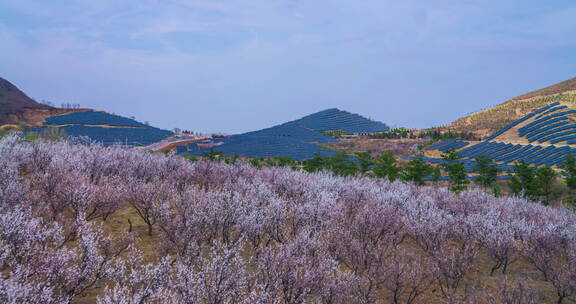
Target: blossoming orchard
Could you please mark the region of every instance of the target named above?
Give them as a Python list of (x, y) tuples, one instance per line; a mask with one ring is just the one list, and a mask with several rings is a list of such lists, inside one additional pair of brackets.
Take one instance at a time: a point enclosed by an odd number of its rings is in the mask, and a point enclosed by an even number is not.
[(203, 160), (193, 163), (181, 157), (92, 144), (74, 145), (64, 142), (25, 141), (13, 134), (0, 140), (0, 303), (88, 303), (108, 304), (159, 303), (286, 303), (407, 303), (572, 303), (576, 294), (576, 219), (573, 214), (515, 197), (498, 197), (476, 190), (454, 193), (445, 189), (364, 177), (338, 177), (326, 172), (310, 173), (287, 167), (265, 167), (258, 169), (243, 161), (232, 164)]

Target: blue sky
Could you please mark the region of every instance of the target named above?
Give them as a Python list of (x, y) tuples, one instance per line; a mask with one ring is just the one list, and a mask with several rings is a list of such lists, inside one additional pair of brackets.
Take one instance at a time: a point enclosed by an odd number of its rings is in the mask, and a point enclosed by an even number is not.
[(97, 0), (1, 0), (0, 5), (0, 76), (8, 79), (38, 100), (48, 100), (57, 104), (68, 102), (129, 116), (169, 129), (176, 127), (205, 132), (221, 131), (235, 133), (263, 128), (324, 109), (337, 107), (394, 125), (420, 128), (446, 124), (465, 114), (497, 104), (509, 98), (576, 76), (576, 0), (539, 1), (531, 0), (402, 0)]

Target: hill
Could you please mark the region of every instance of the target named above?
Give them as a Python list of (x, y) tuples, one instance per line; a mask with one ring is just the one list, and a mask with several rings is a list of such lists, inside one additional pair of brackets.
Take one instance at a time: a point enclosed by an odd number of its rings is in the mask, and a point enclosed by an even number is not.
[(34, 111), (46, 112), (51, 110), (55, 110), (55, 108), (37, 102), (32, 99), (10, 82), (0, 76), (0, 125), (7, 124), (26, 122), (29, 120), (30, 113)]
[[(511, 170), (514, 163), (521, 160), (535, 166), (561, 167), (569, 156), (576, 155), (576, 105), (570, 102), (563, 101), (561, 102), (553, 102), (531, 112), (494, 133), (481, 142), (469, 142), (454, 140), (447, 141), (432, 145), (429, 149), (442, 151), (455, 150), (460, 155), (470, 171), (474, 168), (475, 163), (472, 159), (478, 157), (487, 157), (497, 162), (499, 167), (504, 170)], [(435, 163), (444, 161), (433, 157), (434, 152), (430, 151), (428, 161)]]
[(132, 146), (142, 146), (151, 144), (171, 136), (172, 132), (152, 127), (128, 118), (90, 109), (61, 109), (38, 103), (29, 97), (21, 90), (4, 78), (0, 78), (0, 129), (30, 130), (41, 133), (50, 128), (55, 128), (64, 131), (67, 135), (79, 137), (87, 137), (94, 141), (99, 142), (105, 145), (122, 144)]
[(340, 130), (350, 133), (379, 132), (386, 131), (390, 128), (381, 122), (370, 120), (360, 115), (347, 112), (336, 108), (332, 108), (318, 112), (288, 123), (319, 131), (333, 131)]
[(531, 112), (552, 102), (562, 102), (571, 105), (576, 106), (576, 77), (572, 79), (535, 91), (513, 98), (499, 105), (464, 117), (457, 120), (447, 127), (449, 130), (461, 132), (473, 132), (484, 137), (506, 126), (514, 121), (523, 117)]
[[(385, 124), (367, 119), (357, 114), (354, 114), (334, 108), (318, 112), (293, 121), (265, 129), (232, 136), (216, 141), (214, 149), (221, 152), (225, 155), (232, 155), (236, 154), (251, 157), (270, 157), (283, 156), (301, 160), (313, 157), (315, 153), (332, 154), (333, 152), (321, 148), (314, 143), (335, 143), (339, 141), (321, 132), (328, 131), (338, 131), (350, 133), (368, 133), (385, 131), (389, 129)], [(178, 153), (188, 153), (194, 155), (200, 155), (209, 149), (193, 143), (184, 148), (178, 149)]]
[(56, 128), (64, 131), (66, 135), (79, 137), (83, 136), (107, 146), (117, 144), (132, 146), (146, 146), (164, 139), (172, 135), (171, 131), (164, 130), (150, 126), (128, 118), (104, 112), (91, 110), (87, 110), (78, 112), (48, 117), (43, 123), (42, 127), (33, 129), (34, 131), (41, 132), (50, 128)]

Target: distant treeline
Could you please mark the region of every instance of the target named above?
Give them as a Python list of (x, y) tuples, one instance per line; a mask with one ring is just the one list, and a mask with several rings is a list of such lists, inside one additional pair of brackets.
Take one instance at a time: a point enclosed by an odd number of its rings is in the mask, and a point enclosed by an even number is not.
[(443, 132), (439, 130), (431, 130), (429, 131), (422, 132), (419, 134), (419, 138), (427, 138), (435, 140), (459, 139), (462, 140), (477, 140), (479, 139), (474, 133), (470, 132), (454, 132), (450, 131), (446, 132)]
[(396, 139), (414, 139), (419, 138), (435, 140), (457, 139), (464, 140), (475, 140), (479, 138), (473, 133), (471, 132), (456, 132), (448, 131), (448, 132), (437, 130), (431, 130), (417, 133), (407, 128), (393, 128), (388, 131), (375, 133), (368, 136), (371, 138)]
[[(297, 161), (289, 157), (261, 158), (253, 158), (248, 160), (251, 165), (257, 168), (267, 167), (290, 167), (296, 170), (303, 170), (307, 172), (314, 172), (327, 171), (339, 176), (366, 176), (376, 178), (385, 178), (391, 181), (399, 180), (424, 185), (428, 183), (437, 183), (443, 180), (447, 180), (450, 190), (457, 192), (467, 190), (470, 183), (474, 183), (497, 196), (502, 195), (502, 190), (496, 182), (499, 174), (506, 173), (513, 175), (506, 184), (514, 195), (541, 202), (546, 205), (562, 197), (569, 197), (564, 201), (571, 205), (576, 199), (571, 197), (576, 188), (576, 159), (572, 157), (568, 158), (559, 173), (549, 167), (533, 167), (523, 161), (515, 163), (513, 172), (503, 172), (491, 158), (475, 158), (474, 177), (472, 181), (459, 155), (453, 149), (442, 154), (442, 158), (447, 162), (440, 164), (430, 164), (421, 157), (414, 158), (404, 164), (400, 163), (391, 151), (387, 151), (375, 157), (370, 151), (350, 153), (339, 151), (330, 156), (324, 156), (317, 153), (313, 158), (302, 161)], [(203, 154), (202, 158), (234, 164), (241, 158), (237, 155), (225, 157), (219, 152), (212, 149)], [(190, 160), (195, 162), (199, 157), (183, 155)]]

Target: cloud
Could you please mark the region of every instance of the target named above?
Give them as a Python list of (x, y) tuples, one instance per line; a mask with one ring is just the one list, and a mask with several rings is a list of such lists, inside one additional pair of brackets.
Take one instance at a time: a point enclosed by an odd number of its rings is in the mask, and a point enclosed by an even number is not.
[(8, 0), (0, 3), (0, 37), (4, 45), (0, 49), (0, 70), (36, 97), (65, 102), (71, 101), (127, 115), (133, 115), (166, 128), (180, 127), (204, 131), (240, 132), (264, 127), (329, 107), (338, 107), (361, 113), (392, 124), (421, 127), (447, 123), (462, 114), (571, 76), (575, 66), (574, 18), (568, 18), (575, 12), (567, 0), (543, 7), (538, 1), (452, 0), (426, 1), (417, 0), (395, 1), (370, 0), (358, 1), (331, 0), (303, 1), (257, 0), (115, 0), (83, 1), (61, 0), (46, 2)]

